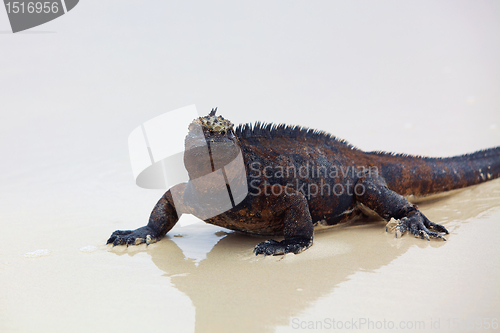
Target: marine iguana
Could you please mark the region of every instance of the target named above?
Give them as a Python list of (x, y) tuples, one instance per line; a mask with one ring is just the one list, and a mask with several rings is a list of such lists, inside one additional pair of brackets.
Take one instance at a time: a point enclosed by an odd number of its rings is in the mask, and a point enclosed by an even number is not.
[[(228, 120), (216, 115), (216, 108), (207, 115), (193, 120), (185, 140), (184, 163), (190, 179), (187, 183), (178, 184), (166, 192), (154, 207), (147, 225), (135, 230), (116, 230), (106, 242), (115, 245), (132, 245), (155, 242), (167, 233), (185, 212), (199, 217), (206, 222), (233, 230), (257, 235), (284, 236), (283, 241), (269, 240), (258, 244), (254, 249), (254, 254), (279, 255), (290, 253), (298, 254), (313, 244), (314, 227), (318, 225), (330, 226), (353, 219), (363, 214), (366, 208), (374, 212), (387, 221), (392, 218), (399, 220), (396, 229), (401, 235), (408, 231), (416, 237), (446, 240), (442, 234), (449, 234), (444, 226), (432, 222), (404, 197), (411, 195), (422, 196), (447, 191), (481, 183), (500, 176), (500, 146), (459, 156), (444, 158), (425, 157), (383, 152), (364, 152), (345, 141), (325, 132), (302, 127), (267, 123), (244, 124), (236, 127)], [(248, 194), (237, 204), (222, 213), (216, 202), (204, 206), (192, 200), (194, 182), (235, 160), (238, 154), (242, 155), (245, 168), (243, 179), (238, 179), (238, 173), (228, 170), (224, 174), (226, 187), (218, 187), (209, 180), (196, 183), (196, 191), (212, 198), (222, 191), (228, 191), (234, 204), (229, 184), (241, 183), (248, 187)], [(210, 163), (203, 163), (204, 152), (207, 146), (210, 154)], [(206, 215), (202, 213), (213, 208), (215, 213)]]

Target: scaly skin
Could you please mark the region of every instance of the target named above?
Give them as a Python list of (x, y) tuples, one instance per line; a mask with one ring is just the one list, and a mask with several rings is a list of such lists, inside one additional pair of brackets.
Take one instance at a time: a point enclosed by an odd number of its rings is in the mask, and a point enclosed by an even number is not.
[[(299, 253), (312, 245), (315, 224), (332, 225), (350, 220), (362, 214), (361, 208), (369, 208), (388, 221), (392, 218), (399, 220), (397, 228), (401, 235), (407, 231), (423, 239), (435, 238), (445, 240), (441, 233), (448, 233), (445, 227), (430, 221), (413, 205), (404, 198), (409, 195), (420, 196), (461, 188), (500, 177), (500, 146), (465, 155), (447, 158), (429, 158), (381, 152), (364, 152), (326, 133), (299, 127), (267, 124), (241, 125), (234, 130), (232, 124), (212, 111), (209, 115), (193, 120), (187, 137), (184, 161), (191, 180), (187, 183), (179, 184), (167, 191), (154, 208), (147, 226), (135, 230), (115, 231), (107, 243), (132, 245), (157, 241), (171, 229), (182, 214), (188, 213), (202, 218), (205, 222), (242, 232), (259, 235), (283, 235), (284, 241), (271, 240), (258, 244), (253, 251), (257, 254), (276, 255), (291, 253)], [(216, 197), (235, 184), (244, 182), (236, 171), (227, 166), (241, 152), (246, 170), (244, 176), (249, 192), (242, 201), (223, 213), (211, 214), (211, 218), (202, 217), (213, 208), (216, 212), (217, 204), (212, 207), (197, 205), (191, 200), (194, 187), (209, 197)], [(210, 174), (225, 166), (226, 187), (218, 187), (209, 181), (194, 183), (196, 179)], [(203, 155), (203, 144), (208, 144), (210, 159)]]

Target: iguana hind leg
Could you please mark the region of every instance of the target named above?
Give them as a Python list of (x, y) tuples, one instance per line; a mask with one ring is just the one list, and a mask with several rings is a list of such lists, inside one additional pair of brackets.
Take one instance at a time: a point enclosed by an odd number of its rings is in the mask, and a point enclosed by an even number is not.
[(443, 226), (429, 221), (425, 215), (420, 212), (416, 206), (410, 203), (402, 196), (388, 188), (384, 179), (377, 175), (362, 176), (357, 183), (363, 186), (361, 187), (357, 186), (358, 190), (356, 194), (356, 198), (357, 202), (376, 212), (380, 216), (387, 221), (393, 218), (399, 221), (396, 227), (396, 238), (399, 231), (401, 235), (408, 231), (415, 236), (423, 239), (438, 238), (446, 240), (440, 233), (448, 233), (447, 229)]

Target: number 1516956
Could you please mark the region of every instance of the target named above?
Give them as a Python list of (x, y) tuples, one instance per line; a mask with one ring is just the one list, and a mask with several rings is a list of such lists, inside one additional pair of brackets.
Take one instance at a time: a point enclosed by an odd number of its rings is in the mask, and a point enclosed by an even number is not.
[(60, 10), (58, 2), (53, 2), (48, 1), (44, 2), (6, 2), (5, 4), (8, 14), (15, 13), (13, 14), (22, 13), (30, 13), (28, 14), (37, 13), (56, 13)]

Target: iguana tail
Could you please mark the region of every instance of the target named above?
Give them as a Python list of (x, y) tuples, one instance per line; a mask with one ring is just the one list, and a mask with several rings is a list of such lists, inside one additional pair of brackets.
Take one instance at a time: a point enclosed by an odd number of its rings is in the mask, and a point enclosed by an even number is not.
[(461, 188), (477, 184), (500, 177), (500, 146), (463, 155), (445, 158), (418, 157), (409, 155), (372, 152), (367, 154), (373, 157), (374, 163), (377, 167), (379, 172), (386, 181), (389, 188), (403, 195), (412, 195), (419, 196), (432, 194)]

